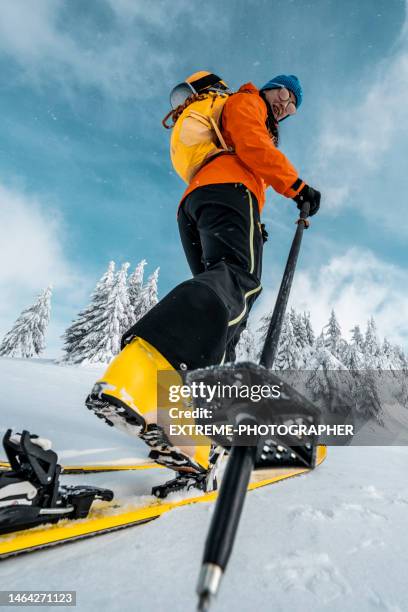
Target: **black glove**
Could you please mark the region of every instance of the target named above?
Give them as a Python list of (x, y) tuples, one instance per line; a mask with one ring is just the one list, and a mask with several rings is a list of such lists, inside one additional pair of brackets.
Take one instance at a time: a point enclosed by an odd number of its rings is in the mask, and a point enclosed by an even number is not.
[(297, 204), (297, 209), (301, 210), (303, 205), (306, 201), (310, 203), (310, 209), (309, 216), (312, 216), (317, 213), (320, 207), (321, 193), (306, 184), (305, 184), (300, 191), (293, 199)]

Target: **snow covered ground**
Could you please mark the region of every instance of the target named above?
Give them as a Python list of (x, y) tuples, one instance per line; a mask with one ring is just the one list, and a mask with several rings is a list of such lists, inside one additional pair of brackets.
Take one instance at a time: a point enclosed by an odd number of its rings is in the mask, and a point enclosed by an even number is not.
[[(408, 609), (407, 555), (408, 547), (407, 513), (408, 509), (407, 448), (403, 447), (330, 448), (326, 462), (312, 474), (249, 493), (235, 548), (218, 598), (213, 607), (214, 612), (229, 611), (270, 610), (286, 612), (343, 610), (402, 612)], [(184, 612), (195, 609), (195, 589), (205, 537), (213, 505), (200, 504), (178, 509), (146, 525), (44, 551), (6, 560), (0, 563), (1, 590), (77, 590), (77, 605), (80, 610), (135, 610), (143, 612)], [(144, 446), (100, 422), (83, 407), (84, 398), (99, 370), (59, 366), (44, 360), (14, 360), (1, 358), (0, 363), (0, 430), (25, 428), (51, 439), (63, 462), (76, 463), (125, 459), (129, 461), (146, 456)], [(115, 488), (118, 494), (147, 494), (152, 485), (168, 477), (167, 470), (151, 470), (141, 473), (76, 476), (66, 477), (73, 483), (79, 480)]]

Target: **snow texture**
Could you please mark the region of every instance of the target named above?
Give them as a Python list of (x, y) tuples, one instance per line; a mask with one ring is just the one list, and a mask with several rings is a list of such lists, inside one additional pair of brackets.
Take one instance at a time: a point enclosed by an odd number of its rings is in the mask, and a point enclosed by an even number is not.
[[(345, 610), (403, 612), (407, 609), (408, 591), (405, 562), (407, 547), (406, 517), (408, 506), (408, 486), (406, 478), (407, 447), (332, 447), (323, 465), (311, 474), (252, 492), (247, 496), (237, 540), (219, 595), (212, 608), (213, 612), (264, 610), (284, 612), (322, 611), (341, 612)], [(177, 509), (146, 525), (1, 562), (2, 588), (13, 590), (77, 590), (77, 609), (86, 612), (102, 608), (110, 611), (135, 610), (143, 612), (182, 612), (195, 609), (195, 589), (207, 530), (214, 506), (209, 503)], [(42, 360), (24, 360), (1, 358), (0, 362), (1, 406), (1, 431), (12, 425), (20, 431), (24, 427), (54, 441), (54, 448), (71, 463), (146, 457), (146, 451), (140, 443), (103, 424), (84, 408), (83, 401), (99, 372), (96, 368), (61, 366)], [(117, 495), (125, 497), (148, 495), (151, 486), (167, 479), (170, 474), (166, 469), (143, 472), (64, 477), (67, 483), (81, 482), (114, 488)]]

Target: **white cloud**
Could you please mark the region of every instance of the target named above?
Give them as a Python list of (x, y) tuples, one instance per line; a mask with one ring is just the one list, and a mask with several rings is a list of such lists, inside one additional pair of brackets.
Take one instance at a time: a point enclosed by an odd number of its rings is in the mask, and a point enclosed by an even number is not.
[[(40, 86), (55, 81), (68, 90), (74, 85), (96, 87), (112, 97), (118, 98), (132, 96), (147, 95), (146, 88), (141, 89), (141, 72), (138, 66), (142, 62), (145, 67), (147, 63), (159, 81), (171, 64), (173, 57), (168, 53), (156, 53), (152, 56), (146, 53), (146, 49), (140, 39), (141, 32), (136, 29), (130, 32), (129, 28), (123, 28), (123, 36), (111, 37), (100, 34), (96, 25), (88, 39), (83, 41), (74, 28), (70, 31), (64, 31), (61, 22), (62, 11), (65, 3), (52, 0), (21, 0), (17, 3), (13, 0), (4, 0), (1, 8), (2, 18), (0, 22), (0, 51), (15, 60), (22, 70), (25, 79)], [(77, 30), (82, 30), (84, 26), (79, 20)]]
[(51, 281), (58, 286), (65, 286), (72, 282), (71, 270), (63, 255), (60, 239), (62, 232), (61, 221), (56, 212), (44, 209), (38, 200), (3, 186), (0, 183), (0, 202), (2, 234), (0, 244), (0, 256), (2, 263), (0, 271), (0, 285), (3, 290), (6, 286), (19, 285), (31, 289), (40, 287)]
[[(354, 325), (359, 324), (364, 328), (369, 317), (374, 316), (381, 337), (387, 336), (390, 340), (408, 346), (408, 295), (406, 289), (408, 285), (408, 274), (407, 270), (380, 260), (369, 250), (357, 248), (350, 248), (341, 255), (335, 256), (326, 264), (314, 270), (298, 269), (296, 273), (291, 293), (290, 304), (300, 311), (310, 311), (315, 330), (318, 334), (328, 321), (332, 307), (336, 312), (344, 336), (348, 338), (348, 333)], [(259, 316), (273, 305), (276, 293), (268, 289), (263, 296)]]
[(56, 291), (68, 292), (74, 301), (83, 290), (83, 285), (64, 254), (63, 245), (65, 230), (61, 219), (58, 214), (49, 207), (45, 208), (38, 200), (0, 184), (0, 207), (1, 229), (0, 252), (0, 293), (2, 297), (0, 304), (0, 336), (5, 333), (22, 309), (34, 301), (35, 296), (51, 283)]
[(390, 54), (360, 82), (350, 82), (341, 93), (341, 104), (334, 98), (330, 100), (326, 108), (322, 109), (320, 130), (317, 134), (317, 140), (313, 145), (316, 155), (311, 165), (315, 181), (323, 192), (325, 209), (335, 212), (351, 206), (356, 207), (369, 220), (382, 221), (389, 231), (406, 232), (408, 228), (407, 224), (396, 223), (397, 218), (405, 214), (405, 193), (408, 186), (406, 168), (408, 153), (408, 124), (407, 120), (408, 88), (408, 17), (406, 17), (399, 38)]
[[(155, 93), (169, 77), (170, 72), (177, 69), (178, 58), (173, 55), (168, 48), (156, 46), (153, 53), (147, 45), (147, 32), (153, 29), (155, 36), (160, 39), (161, 33), (168, 36), (171, 28), (178, 24), (181, 17), (186, 17), (191, 26), (202, 30), (209, 20), (214, 21), (212, 27), (219, 28), (223, 22), (213, 10), (197, 11), (197, 7), (186, 0), (173, 0), (167, 10), (155, 3), (141, 3), (134, 0), (106, 0), (95, 7), (90, 29), (85, 31), (87, 20), (79, 13), (73, 28), (65, 28), (64, 17), (68, 4), (59, 0), (2, 0), (0, 27), (0, 52), (12, 59), (19, 65), (24, 79), (39, 86), (56, 82), (69, 93), (74, 86), (96, 87), (104, 94), (117, 99), (146, 97)], [(108, 9), (112, 12), (107, 26), (101, 26), (97, 19), (98, 10)]]
[[(220, 27), (220, 21), (224, 21), (220, 13), (219, 8), (208, 5), (205, 11), (197, 10), (197, 6), (189, 0), (173, 0), (170, 9), (167, 9), (163, 3), (157, 2), (143, 3), (132, 0), (105, 0), (115, 15), (120, 21), (129, 23), (129, 20), (141, 20), (144, 22), (156, 27), (164, 27), (168, 32), (174, 23), (175, 26), (180, 16), (187, 17), (190, 23), (199, 28), (203, 29), (207, 28), (209, 23), (214, 27)], [(169, 19), (169, 10), (171, 11), (171, 19)]]

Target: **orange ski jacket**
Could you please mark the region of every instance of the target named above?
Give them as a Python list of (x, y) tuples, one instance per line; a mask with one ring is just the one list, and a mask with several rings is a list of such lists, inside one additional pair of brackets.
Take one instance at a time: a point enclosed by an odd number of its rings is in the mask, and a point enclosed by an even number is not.
[(233, 149), (233, 153), (221, 153), (204, 165), (193, 178), (183, 194), (182, 201), (191, 192), (197, 188), (205, 185), (221, 183), (242, 183), (256, 196), (261, 212), (265, 202), (265, 191), (268, 186), (272, 186), (277, 192), (289, 198), (293, 198), (305, 184), (299, 177), (297, 171), (288, 159), (274, 144), (266, 126), (268, 113), (266, 104), (259, 94), (259, 90), (250, 82), (241, 86), (237, 93), (230, 96), (223, 109), (221, 131), (227, 145)]

